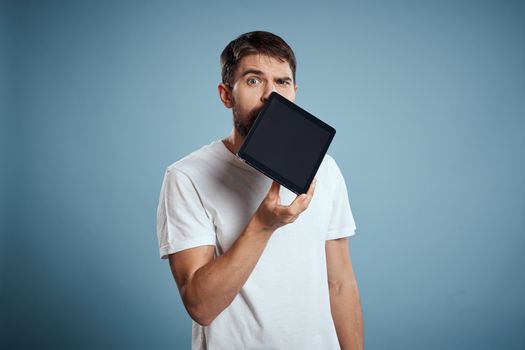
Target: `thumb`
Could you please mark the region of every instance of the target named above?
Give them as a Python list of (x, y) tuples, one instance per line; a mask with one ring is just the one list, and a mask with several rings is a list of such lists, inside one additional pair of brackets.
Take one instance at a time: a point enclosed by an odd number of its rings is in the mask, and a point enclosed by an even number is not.
[(277, 200), (279, 197), (280, 184), (278, 182), (274, 181), (273, 181), (270, 189), (267, 198), (273, 201)]

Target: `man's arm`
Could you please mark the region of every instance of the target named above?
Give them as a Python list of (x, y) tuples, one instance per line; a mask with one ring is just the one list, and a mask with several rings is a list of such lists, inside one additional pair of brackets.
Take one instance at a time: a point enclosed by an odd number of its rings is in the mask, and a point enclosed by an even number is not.
[(307, 208), (312, 198), (316, 182), (313, 182), (307, 194), (299, 196), (288, 206), (280, 206), (279, 193), (279, 184), (274, 181), (267, 195), (243, 231), (228, 251), (214, 259), (214, 246), (203, 246), (185, 250), (169, 255), (170, 266), (186, 309), (192, 318), (198, 323), (204, 326), (209, 325), (233, 300), (249, 277), (263, 252), (270, 237), (277, 228), (292, 222)]
[(333, 240), (327, 240), (325, 246), (326, 252), (327, 266), (331, 311), (340, 346), (342, 350), (359, 350), (363, 349), (363, 321), (358, 288), (352, 266), (349, 250), (347, 237)]

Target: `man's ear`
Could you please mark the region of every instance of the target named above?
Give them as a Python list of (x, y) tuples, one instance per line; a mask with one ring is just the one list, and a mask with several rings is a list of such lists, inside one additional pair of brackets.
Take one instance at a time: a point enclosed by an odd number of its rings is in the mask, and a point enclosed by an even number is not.
[(230, 88), (226, 85), (222, 83), (221, 82), (218, 86), (218, 91), (220, 98), (222, 102), (226, 108), (232, 108), (234, 103), (232, 93)]
[(295, 85), (294, 88), (296, 94), (298, 90), (298, 85)]

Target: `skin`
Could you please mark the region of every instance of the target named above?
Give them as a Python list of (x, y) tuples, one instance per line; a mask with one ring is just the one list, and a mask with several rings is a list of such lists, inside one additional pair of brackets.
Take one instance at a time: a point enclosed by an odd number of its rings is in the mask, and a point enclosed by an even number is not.
[[(307, 193), (299, 196), (287, 207), (280, 204), (279, 191), (280, 185), (274, 181), (262, 202), (230, 249), (221, 256), (214, 258), (214, 246), (201, 246), (185, 250), (169, 255), (170, 266), (186, 309), (194, 321), (204, 326), (209, 325), (233, 300), (247, 280), (264, 250), (268, 241), (276, 229), (295, 221), (300, 214), (307, 209), (315, 190), (315, 179)], [(246, 56), (241, 59), (235, 72), (232, 87), (219, 83), (218, 90), (220, 99), (226, 108), (232, 109), (234, 123), (234, 127), (229, 135), (222, 140), (225, 145), (235, 155), (242, 144), (245, 135), (272, 91), (276, 91), (294, 103), (298, 87), (294, 81), (289, 64), (268, 56), (254, 54)], [(353, 271), (346, 238), (326, 241), (325, 245), (331, 310), (341, 349), (363, 349), (362, 315), (357, 285)]]
[[(251, 125), (258, 113), (274, 90), (289, 100), (295, 102), (296, 95), (298, 87), (294, 82), (292, 72), (288, 63), (271, 57), (260, 55), (250, 55), (244, 57), (239, 63), (234, 75), (234, 82), (232, 88), (224, 84), (219, 84), (218, 91), (222, 102), (226, 108), (232, 109), (234, 120), (234, 125), (238, 122)], [(234, 126), (230, 134), (223, 142), (234, 153), (236, 153), (244, 140), (244, 134)]]

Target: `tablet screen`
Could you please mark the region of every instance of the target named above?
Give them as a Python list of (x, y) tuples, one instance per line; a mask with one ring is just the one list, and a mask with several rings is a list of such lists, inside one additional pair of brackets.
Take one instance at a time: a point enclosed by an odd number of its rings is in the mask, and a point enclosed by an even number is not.
[(275, 92), (273, 91), (252, 127), (238, 153), (239, 157), (252, 166), (296, 193), (306, 193), (314, 177), (335, 134), (335, 129)]

